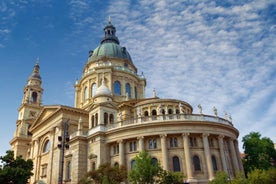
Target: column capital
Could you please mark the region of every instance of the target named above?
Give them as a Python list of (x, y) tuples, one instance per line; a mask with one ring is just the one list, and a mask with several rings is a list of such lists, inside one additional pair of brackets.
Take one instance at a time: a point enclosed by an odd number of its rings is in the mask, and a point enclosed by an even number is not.
[(234, 141), (237, 139), (230, 137), (229, 136), (229, 141), (230, 141), (234, 143)]
[(121, 144), (119, 143), (124, 143), (124, 140), (122, 139), (118, 140), (117, 139), (117, 143)]
[(139, 136), (138, 135), (137, 140), (144, 139), (144, 136)]
[(221, 134), (217, 137), (220, 139), (223, 139), (225, 136)]
[(181, 134), (183, 135), (181, 136), (186, 137), (190, 135), (191, 134), (187, 132)]
[(52, 127), (50, 131), (48, 132), (51, 134), (55, 134), (55, 131), (56, 127)]
[(202, 133), (202, 137), (207, 137), (211, 134), (208, 133)]
[(167, 134), (160, 134), (160, 138), (166, 138), (167, 136)]

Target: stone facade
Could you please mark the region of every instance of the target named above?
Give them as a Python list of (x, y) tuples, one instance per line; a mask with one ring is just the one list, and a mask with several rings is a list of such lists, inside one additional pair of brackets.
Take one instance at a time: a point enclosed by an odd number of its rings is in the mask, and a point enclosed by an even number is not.
[(63, 169), (63, 179), (65, 183), (75, 184), (87, 171), (95, 169), (102, 163), (108, 162), (112, 165), (125, 165), (129, 171), (133, 165), (136, 154), (144, 150), (148, 152), (154, 160), (160, 162), (161, 166), (166, 170), (183, 172), (186, 177), (185, 181), (192, 183), (206, 183), (214, 178), (216, 171), (222, 170), (229, 174), (230, 178), (243, 169), (239, 151), (237, 138), (239, 134), (238, 130), (232, 125), (231, 119), (218, 117), (214, 108), (214, 115), (203, 114), (200, 105), (198, 114), (194, 113), (191, 105), (184, 101), (173, 99), (159, 99), (154, 90), (151, 98), (144, 98), (146, 80), (143, 74), (139, 75), (126, 48), (120, 46), (115, 27), (109, 22), (104, 29), (105, 34), (99, 46), (94, 51), (90, 51), (88, 60), (84, 67), (82, 77), (75, 83), (75, 106), (71, 107), (60, 105), (42, 105), (41, 101), (43, 92), (38, 61), (25, 87), (14, 137), (10, 142), (16, 156), (21, 155), (25, 158), (31, 158), (34, 163), (34, 174), (29, 183), (57, 183), (62, 169), (62, 157), (59, 138), (64, 132), (64, 122), (69, 122), (69, 149), (65, 149)]

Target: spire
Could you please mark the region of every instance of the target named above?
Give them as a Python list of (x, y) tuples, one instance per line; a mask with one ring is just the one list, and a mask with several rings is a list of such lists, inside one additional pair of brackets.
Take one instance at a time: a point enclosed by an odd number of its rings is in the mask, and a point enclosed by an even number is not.
[(35, 78), (41, 80), (41, 78), (39, 72), (40, 67), (39, 66), (39, 58), (37, 58), (36, 63), (34, 67), (33, 72), (30, 76), (29, 79), (31, 79)]
[(102, 39), (101, 44), (109, 42), (113, 42), (117, 44), (121, 44), (120, 43), (116, 35), (116, 28), (112, 25), (110, 15), (108, 18), (108, 22), (104, 29), (105, 35)]
[(26, 103), (35, 105), (39, 106), (41, 105), (41, 101), (43, 90), (42, 85), (41, 87), (42, 82), (39, 71), (40, 67), (39, 66), (39, 58), (36, 59), (36, 64), (34, 65), (32, 74), (29, 77), (27, 85), (24, 88), (24, 93), (23, 97), (22, 104), (26, 104)]

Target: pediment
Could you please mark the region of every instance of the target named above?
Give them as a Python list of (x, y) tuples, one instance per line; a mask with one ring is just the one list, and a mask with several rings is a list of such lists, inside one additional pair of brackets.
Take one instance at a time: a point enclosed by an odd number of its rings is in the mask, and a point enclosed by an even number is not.
[(60, 105), (55, 105), (51, 106), (44, 106), (42, 110), (35, 120), (34, 121), (30, 128), (30, 132), (31, 132), (38, 127), (47, 123), (55, 118), (61, 118), (57, 116), (62, 116), (70, 114), (77, 117), (78, 118), (81, 116), (88, 116), (88, 112), (84, 110), (72, 107)]
[(111, 102), (102, 102), (104, 103), (100, 103), (94, 104), (96, 103), (90, 104), (92, 105), (88, 108), (89, 110), (88, 109), (89, 112), (92, 111), (97, 108), (102, 107), (114, 109), (118, 109), (117, 105), (115, 104), (117, 103)]
[(55, 114), (59, 111), (61, 107), (59, 106), (44, 106), (44, 107), (37, 117), (34, 122), (30, 128), (30, 131), (44, 122), (51, 117), (55, 116), (53, 115)]

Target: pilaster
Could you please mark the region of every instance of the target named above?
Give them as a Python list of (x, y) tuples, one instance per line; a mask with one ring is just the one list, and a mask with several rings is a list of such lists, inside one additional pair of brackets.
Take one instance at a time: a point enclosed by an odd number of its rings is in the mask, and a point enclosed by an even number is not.
[(161, 149), (162, 153), (163, 167), (164, 170), (168, 170), (169, 169), (168, 166), (168, 153), (167, 149), (166, 136), (168, 135), (164, 134), (162, 135), (160, 135), (161, 141)]
[(144, 145), (144, 137), (142, 136), (140, 136), (136, 139), (138, 139), (139, 149), (140, 153), (141, 152), (145, 150)]
[(219, 141), (219, 147), (220, 155), (222, 163), (223, 169), (224, 172), (228, 173), (227, 167), (225, 154), (224, 149), (224, 144), (223, 146), (224, 142), (223, 140), (224, 136), (223, 135), (219, 135), (218, 139)]
[(188, 143), (189, 136), (188, 138), (189, 134), (190, 133), (183, 133), (182, 135), (183, 139), (184, 149), (184, 155), (186, 163), (187, 180), (188, 181), (194, 180), (193, 179), (192, 169), (191, 162), (191, 157), (189, 147), (189, 141)]
[(229, 140), (230, 150), (231, 158), (234, 168), (235, 173), (237, 173), (239, 170), (238, 162), (236, 152), (234, 146), (233, 139), (231, 139)]
[(210, 150), (209, 145), (208, 138), (209, 134), (205, 133), (202, 134), (203, 139), (203, 143), (205, 156), (206, 159), (208, 172), (209, 176), (209, 180), (213, 180), (214, 178), (214, 171), (212, 165)]
[(119, 145), (119, 165), (125, 165), (124, 159), (125, 161), (124, 148), (124, 144), (123, 140), (120, 140), (118, 141)]

